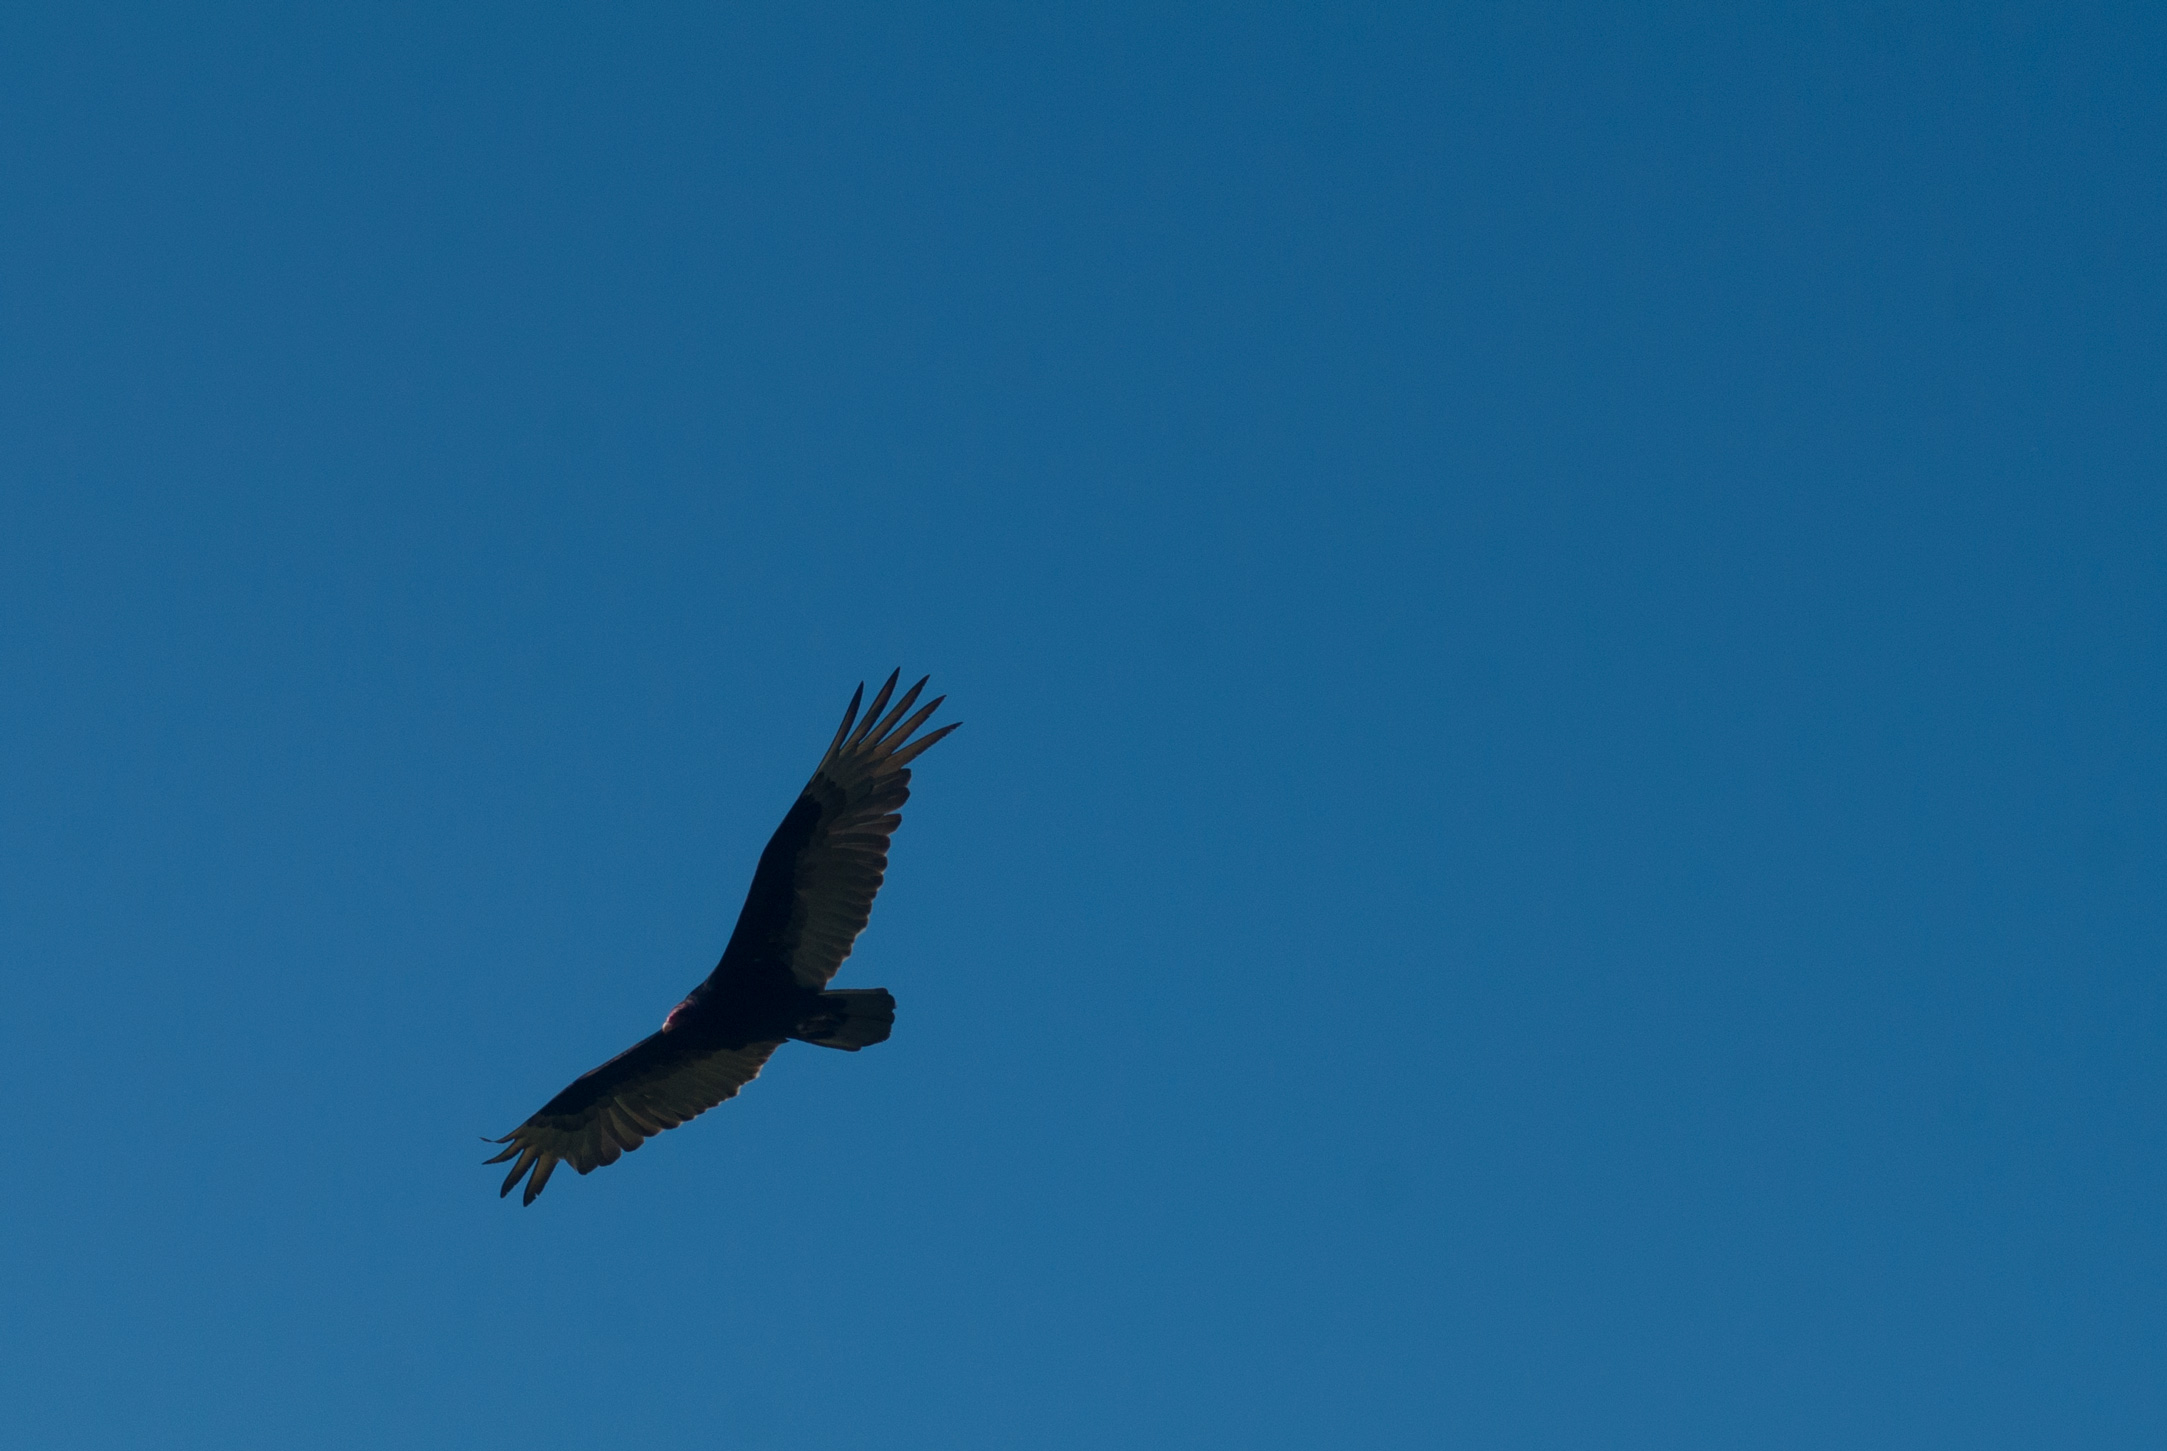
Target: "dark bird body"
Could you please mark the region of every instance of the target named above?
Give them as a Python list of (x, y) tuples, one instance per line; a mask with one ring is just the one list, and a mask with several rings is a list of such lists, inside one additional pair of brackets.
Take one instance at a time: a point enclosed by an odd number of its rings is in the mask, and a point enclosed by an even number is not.
[(672, 1010), (659, 1031), (574, 1081), (501, 1142), (510, 1146), (488, 1162), (515, 1160), (500, 1193), (506, 1194), (530, 1173), (522, 1202), (533, 1203), (560, 1161), (585, 1174), (736, 1094), (784, 1041), (794, 1039), (851, 1052), (884, 1040), (892, 1028), (895, 1001), (885, 989), (825, 989), (863, 928), (883, 878), (889, 842), (909, 795), (910, 761), (957, 727), (952, 723), (913, 741), (911, 737), (941, 703), (939, 697), (905, 718), (926, 683), (923, 679), (888, 709), (898, 675), (891, 675), (860, 719), (861, 685), (826, 755), (762, 853), (739, 920), (714, 971)]

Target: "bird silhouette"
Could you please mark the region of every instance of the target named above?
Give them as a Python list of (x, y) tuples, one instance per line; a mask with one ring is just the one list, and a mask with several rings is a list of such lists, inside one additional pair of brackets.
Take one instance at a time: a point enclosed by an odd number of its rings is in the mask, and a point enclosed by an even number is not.
[(946, 697), (939, 697), (910, 714), (927, 680), (914, 684), (889, 708), (900, 672), (891, 675), (860, 718), (861, 683), (829, 748), (762, 853), (737, 924), (714, 971), (670, 1011), (660, 1030), (572, 1082), (518, 1128), (494, 1142), (508, 1146), (486, 1163), (513, 1161), (499, 1197), (527, 1178), (522, 1203), (532, 1204), (561, 1162), (585, 1175), (737, 1094), (784, 1041), (795, 1040), (853, 1052), (887, 1039), (894, 1020), (894, 999), (885, 988), (826, 990), (868, 920), (912, 778), (908, 764), (961, 723), (912, 739)]

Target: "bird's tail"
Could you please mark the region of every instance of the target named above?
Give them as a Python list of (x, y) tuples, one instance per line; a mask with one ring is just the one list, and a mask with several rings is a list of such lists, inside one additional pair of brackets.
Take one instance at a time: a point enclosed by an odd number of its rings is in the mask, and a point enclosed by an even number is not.
[(820, 1010), (800, 1023), (793, 1037), (821, 1046), (853, 1052), (889, 1038), (895, 1016), (895, 1000), (886, 989), (874, 988), (826, 991), (819, 995)]

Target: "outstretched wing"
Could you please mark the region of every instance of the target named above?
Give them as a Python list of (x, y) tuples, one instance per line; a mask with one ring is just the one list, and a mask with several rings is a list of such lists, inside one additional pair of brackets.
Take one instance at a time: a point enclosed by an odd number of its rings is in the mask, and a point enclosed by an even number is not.
[(731, 1097), (757, 1075), (779, 1042), (759, 1042), (733, 1048), (702, 1047), (686, 1033), (658, 1032), (574, 1081), (516, 1130), (496, 1141), (510, 1146), (487, 1163), (517, 1158), (500, 1191), (500, 1198), (531, 1171), (522, 1203), (532, 1204), (560, 1161), (571, 1164), (582, 1176), (638, 1147), (648, 1138), (680, 1124)]
[(783, 969), (803, 988), (820, 988), (834, 976), (869, 919), (870, 907), (884, 877), (889, 842), (909, 794), (909, 762), (957, 727), (954, 722), (913, 741), (912, 737), (944, 700), (940, 696), (906, 718), (927, 681), (923, 678), (887, 710), (900, 671), (884, 684), (860, 720), (857, 714), (863, 688), (859, 688), (827, 753), (762, 854), (740, 918), (711, 981), (719, 987), (749, 982)]

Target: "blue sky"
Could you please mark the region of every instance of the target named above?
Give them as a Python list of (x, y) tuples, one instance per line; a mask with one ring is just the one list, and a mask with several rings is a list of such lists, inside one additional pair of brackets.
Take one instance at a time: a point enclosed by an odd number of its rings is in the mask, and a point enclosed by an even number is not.
[[(2167, 26), (2156, 7), (893, 8), (456, 6), (8, 9), (0, 35), (0, 1025), (15, 1114), (0, 1203), (0, 1440), (43, 1447), (1903, 1447), (2158, 1446), (2167, 1435), (2163, 1008), (2167, 779)], [(642, 1034), (713, 964), (756, 858), (860, 679), (930, 670), (966, 727), (926, 758), (872, 925), (838, 983), (896, 992), (895, 1037), (855, 1057), (789, 1046), (740, 1099), (522, 1211), (479, 1143)]]

